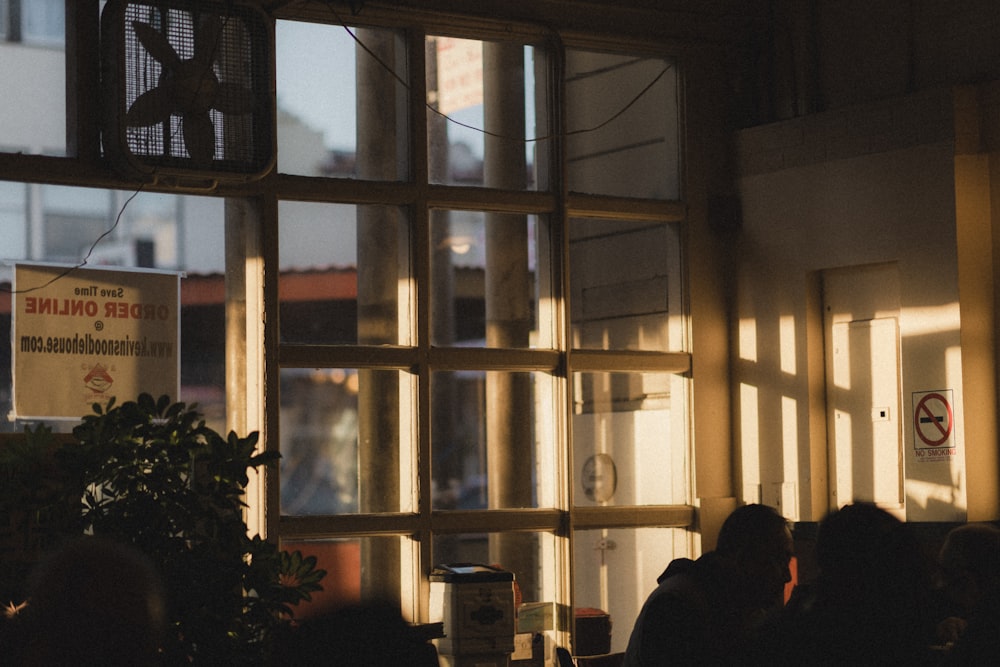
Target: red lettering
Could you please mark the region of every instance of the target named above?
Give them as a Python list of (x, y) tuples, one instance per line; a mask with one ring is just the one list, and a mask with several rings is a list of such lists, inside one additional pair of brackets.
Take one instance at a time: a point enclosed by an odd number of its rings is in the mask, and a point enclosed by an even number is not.
[(75, 316), (95, 316), (98, 310), (96, 302), (77, 299), (66, 299), (25, 297), (24, 314)]
[(105, 302), (104, 316), (107, 318), (124, 319), (155, 320), (154, 319), (168, 320), (170, 309), (165, 305), (119, 302)]

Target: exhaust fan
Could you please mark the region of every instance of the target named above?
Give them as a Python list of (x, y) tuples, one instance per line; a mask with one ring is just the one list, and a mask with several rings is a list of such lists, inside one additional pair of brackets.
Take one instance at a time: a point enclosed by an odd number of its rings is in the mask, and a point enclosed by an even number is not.
[(216, 181), (253, 180), (270, 171), (274, 161), (272, 64), (270, 20), (258, 10), (238, 4), (180, 0), (108, 1), (102, 15), (102, 86), (107, 107), (103, 137), (105, 153), (118, 166), (134, 176), (186, 176)]

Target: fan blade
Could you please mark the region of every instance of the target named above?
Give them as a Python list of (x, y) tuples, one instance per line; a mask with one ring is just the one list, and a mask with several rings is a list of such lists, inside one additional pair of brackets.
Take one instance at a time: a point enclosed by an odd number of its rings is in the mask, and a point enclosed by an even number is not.
[(136, 99), (126, 113), (125, 120), (126, 125), (134, 127), (141, 126), (148, 126), (167, 121), (173, 110), (173, 96), (171, 90), (163, 85), (143, 93)]
[(208, 66), (213, 62), (222, 46), (223, 34), (223, 25), (219, 16), (214, 14), (201, 14), (194, 21), (194, 54), (193, 59), (203, 65)]
[(179, 57), (167, 38), (149, 24), (133, 20), (132, 25), (137, 38), (150, 55), (166, 68), (172, 70), (181, 62)]
[(203, 163), (208, 163), (214, 158), (215, 148), (215, 130), (208, 112), (201, 114), (188, 113), (183, 116), (183, 134), (188, 153), (194, 162)]
[(253, 112), (256, 105), (256, 99), (253, 91), (241, 85), (227, 82), (220, 82), (217, 93), (212, 106), (224, 114), (241, 115)]

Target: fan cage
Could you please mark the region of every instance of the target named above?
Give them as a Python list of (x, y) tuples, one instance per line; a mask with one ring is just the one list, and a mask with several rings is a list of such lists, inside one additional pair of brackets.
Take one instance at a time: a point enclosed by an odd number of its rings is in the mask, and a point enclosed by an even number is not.
[[(105, 62), (105, 72), (113, 73), (111, 99), (116, 100), (115, 129), (119, 145), (108, 148), (138, 170), (148, 172), (154, 169), (210, 172), (213, 178), (230, 172), (235, 175), (261, 175), (272, 166), (273, 148), (269, 94), (270, 86), (267, 25), (255, 10), (234, 4), (222, 6), (204, 2), (186, 3), (181, 1), (168, 4), (128, 2), (120, 4), (114, 17), (111, 39), (119, 42), (106, 44), (105, 56), (115, 62)], [(181, 60), (193, 58), (195, 46), (195, 23), (201, 15), (217, 15), (221, 26), (212, 49), (212, 68), (219, 81), (240, 85), (251, 91), (256, 102), (252, 110), (242, 114), (224, 113), (212, 107), (208, 113), (214, 129), (214, 154), (210, 164), (200, 163), (192, 158), (185, 144), (182, 113), (170, 113), (168, 121), (145, 126), (131, 126), (126, 123), (126, 114), (139, 96), (161, 84), (165, 68), (140, 42), (133, 28), (133, 22), (147, 23), (164, 36)], [(116, 11), (110, 2), (104, 11)]]

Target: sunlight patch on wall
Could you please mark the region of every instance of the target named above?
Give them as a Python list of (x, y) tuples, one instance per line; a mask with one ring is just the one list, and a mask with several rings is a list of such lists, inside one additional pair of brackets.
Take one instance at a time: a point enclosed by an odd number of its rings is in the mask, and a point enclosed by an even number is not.
[(739, 354), (741, 359), (757, 362), (757, 342), (756, 319), (752, 318), (747, 318), (739, 320)]
[(836, 323), (832, 328), (831, 334), (833, 339), (832, 343), (833, 351), (832, 359), (833, 373), (833, 385), (838, 388), (851, 389), (851, 365), (849, 341), (849, 326), (845, 323)]
[(759, 409), (758, 388), (741, 382), (740, 387), (740, 420), (741, 448), (740, 455), (742, 476), (743, 500), (748, 503), (755, 503), (760, 502), (760, 480), (759, 465), (760, 461), (758, 413)]
[(836, 506), (840, 507), (853, 501), (854, 484), (853, 475), (853, 462), (851, 442), (852, 425), (850, 412), (835, 410), (836, 427), (835, 460), (835, 496)]
[[(959, 483), (956, 479), (954, 486), (941, 484), (919, 479), (907, 479), (907, 505), (916, 505), (925, 510), (933, 504), (937, 504), (952, 507), (961, 512), (967, 511), (964, 493), (960, 493), (958, 489)], [(958, 476), (958, 470), (954, 474)]]
[(793, 398), (783, 395), (781, 400), (782, 420), (782, 446), (783, 468), (783, 480), (795, 480), (797, 476), (798, 431), (797, 408), (797, 401)]
[(960, 327), (960, 319), (959, 304), (956, 302), (939, 306), (924, 306), (913, 308), (902, 308), (900, 312), (900, 333), (901, 337), (920, 336), (957, 331)]
[(780, 365), (782, 372), (792, 375), (796, 373), (795, 319), (792, 315), (781, 316), (779, 323), (779, 335)]

